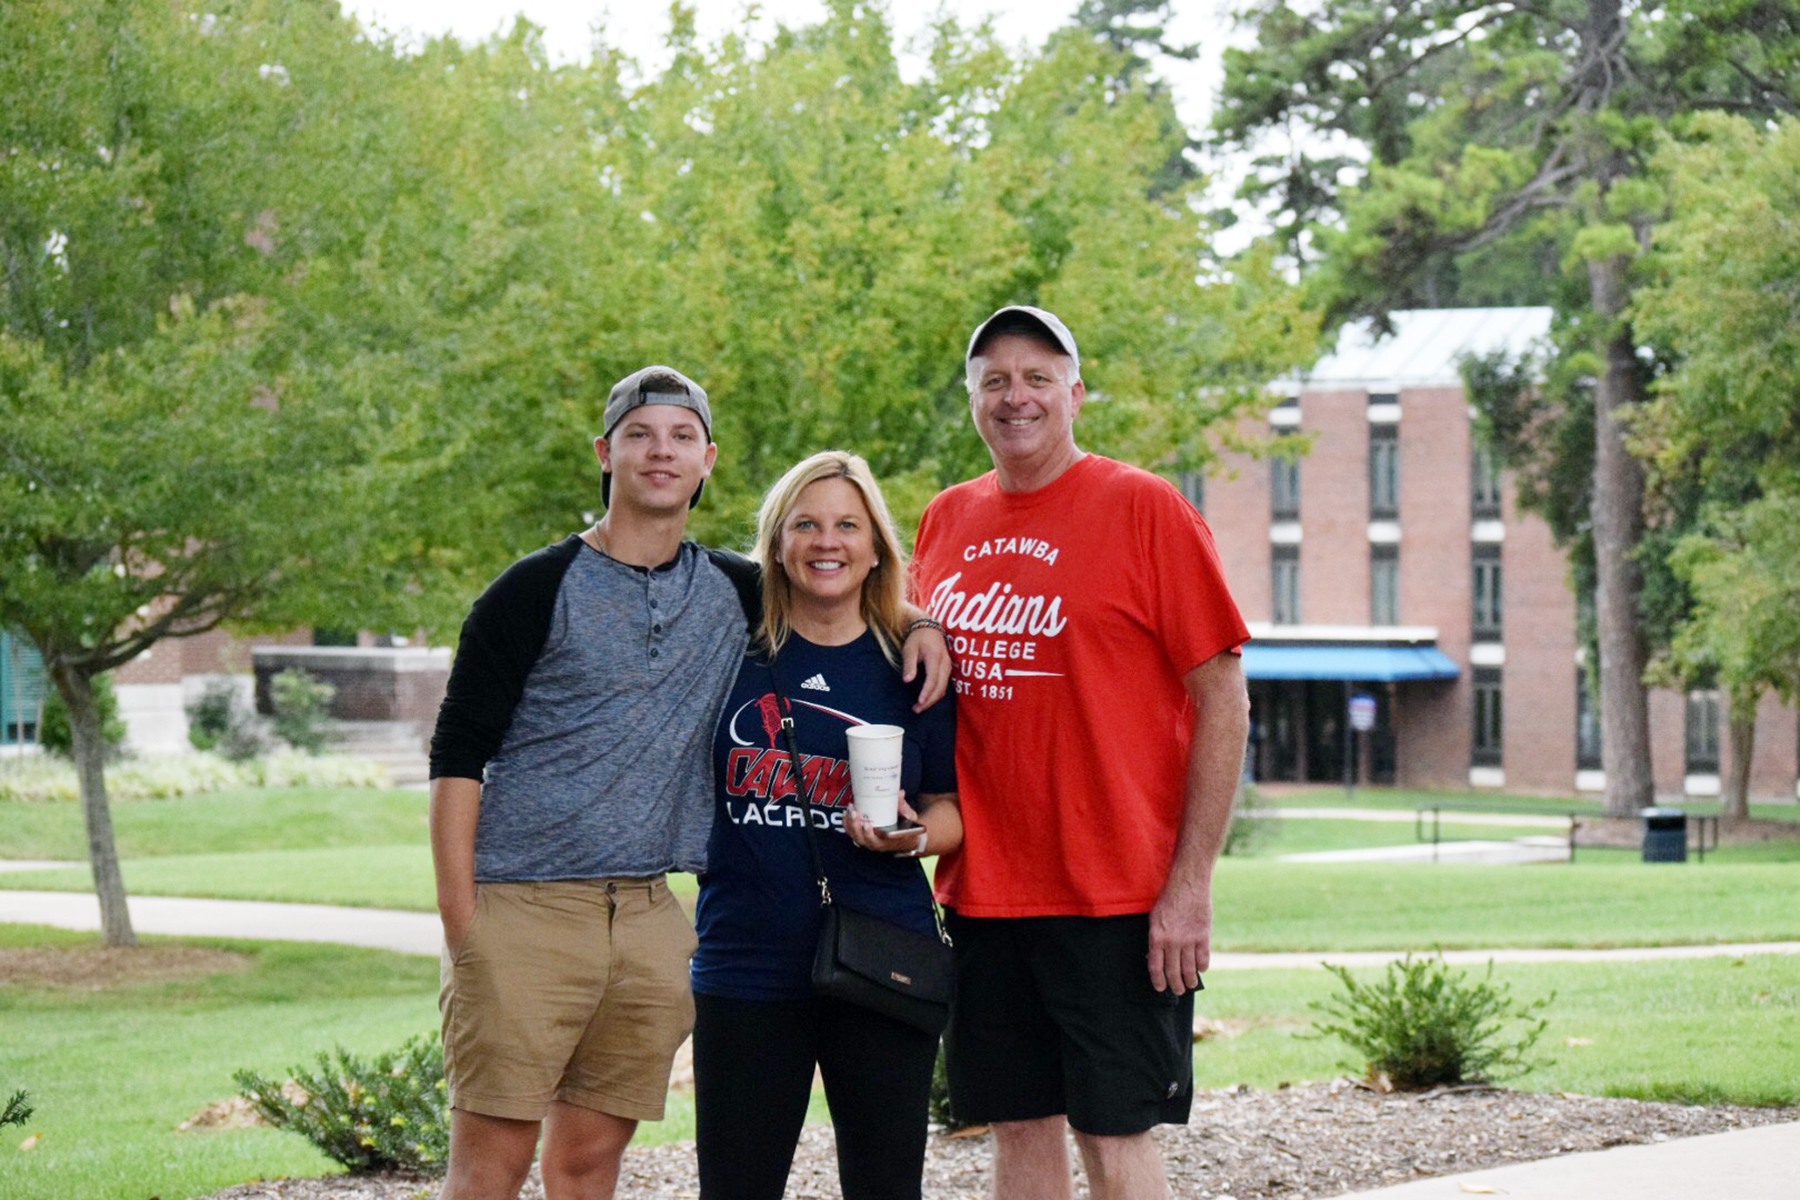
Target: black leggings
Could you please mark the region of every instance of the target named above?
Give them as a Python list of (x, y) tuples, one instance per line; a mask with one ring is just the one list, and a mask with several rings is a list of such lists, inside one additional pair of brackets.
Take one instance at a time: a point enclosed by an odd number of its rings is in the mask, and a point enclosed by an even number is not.
[(697, 994), (693, 1052), (701, 1200), (781, 1200), (809, 1101), (815, 1064), (822, 1075), (836, 1140), (841, 1189), (845, 1200), (920, 1200), (930, 1092), (937, 1038), (857, 1006), (826, 1000), (752, 1001)]

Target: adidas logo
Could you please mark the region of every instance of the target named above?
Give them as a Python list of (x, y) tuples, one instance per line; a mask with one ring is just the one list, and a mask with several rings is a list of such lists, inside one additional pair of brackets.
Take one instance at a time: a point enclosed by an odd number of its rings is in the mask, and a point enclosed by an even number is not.
[(807, 679), (800, 686), (804, 689), (827, 692), (831, 690), (821, 672)]

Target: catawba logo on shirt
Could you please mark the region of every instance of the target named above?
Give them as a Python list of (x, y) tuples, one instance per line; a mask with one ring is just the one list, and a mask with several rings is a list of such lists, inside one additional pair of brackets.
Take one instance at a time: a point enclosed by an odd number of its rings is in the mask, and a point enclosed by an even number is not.
[(959, 572), (944, 579), (934, 588), (928, 608), (929, 614), (951, 629), (970, 632), (1055, 637), (1066, 627), (1067, 621), (1060, 613), (1062, 596), (1025, 595), (1016, 593), (1010, 583), (996, 581), (985, 590), (972, 595), (958, 590), (963, 574)]
[[(950, 643), (959, 665), (958, 694), (1010, 700), (1011, 689), (991, 682), (1022, 676), (1061, 675), (1012, 664), (1037, 660), (1040, 638), (1056, 638), (1067, 626), (1060, 595), (1027, 595), (1014, 590), (1013, 584), (998, 580), (982, 590), (971, 592), (960, 590), (963, 574), (957, 571), (936, 585), (929, 599), (928, 612), (950, 630)], [(976, 687), (973, 681), (987, 681)]]

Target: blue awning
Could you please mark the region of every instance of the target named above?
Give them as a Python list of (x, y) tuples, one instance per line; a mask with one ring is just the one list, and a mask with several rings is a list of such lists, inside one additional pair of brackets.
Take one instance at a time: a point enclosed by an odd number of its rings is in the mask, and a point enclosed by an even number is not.
[(1266, 680), (1340, 680), (1358, 682), (1389, 682), (1458, 678), (1457, 664), (1436, 648), (1413, 646), (1369, 646), (1273, 644), (1253, 641), (1243, 648), (1243, 667), (1247, 678)]

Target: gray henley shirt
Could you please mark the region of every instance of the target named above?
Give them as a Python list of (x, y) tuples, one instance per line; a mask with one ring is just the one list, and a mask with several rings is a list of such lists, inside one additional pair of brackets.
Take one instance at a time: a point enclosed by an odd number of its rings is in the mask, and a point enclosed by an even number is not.
[(544, 648), (532, 667), (499, 751), (487, 764), (476, 839), (476, 879), (487, 882), (649, 876), (672, 870), (702, 870), (713, 811), (710, 753), (717, 713), (749, 641), (743, 611), (733, 585), (698, 546), (685, 542), (676, 560), (652, 570), (625, 565), (583, 544), (563, 575)]

